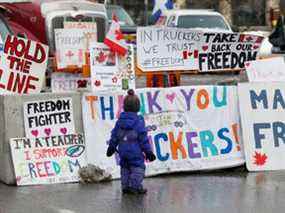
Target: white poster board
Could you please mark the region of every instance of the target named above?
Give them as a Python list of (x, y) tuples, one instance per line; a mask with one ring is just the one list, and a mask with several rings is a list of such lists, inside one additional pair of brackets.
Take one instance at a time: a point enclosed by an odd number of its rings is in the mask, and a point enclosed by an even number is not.
[[(195, 87), (182, 87), (162, 89), (140, 89), (136, 91), (141, 101), (141, 114), (144, 115), (151, 145), (158, 160), (147, 165), (146, 175), (151, 175), (181, 171), (190, 171), (222, 168), (238, 166), (244, 163), (241, 140), (236, 87), (193, 86)], [(122, 110), (124, 94), (119, 93), (104, 95), (92, 93), (83, 95), (82, 102), (84, 127), (86, 142), (88, 163), (94, 164), (110, 172), (114, 178), (119, 177), (120, 171), (117, 155), (110, 158), (106, 158), (107, 142), (110, 138), (111, 131), (114, 126), (116, 121)]]
[(246, 164), (249, 171), (255, 171), (276, 170), (285, 169), (285, 154), (284, 156), (285, 149), (285, 115), (284, 111), (285, 107), (285, 97), (284, 95), (285, 87), (284, 83), (269, 83), (265, 84), (260, 82), (261, 83), (247, 83), (239, 84), (238, 89), (241, 118), (243, 138), (245, 151)]
[(138, 67), (144, 71), (161, 71), (184, 70), (197, 70), (201, 72), (217, 71), (239, 69), (244, 68), (245, 62), (255, 60), (264, 37), (234, 33), (208, 32), (196, 31), (188, 29), (171, 28), (163, 27), (139, 27), (137, 31), (137, 57)]
[(126, 90), (135, 88), (135, 80), (134, 57), (134, 49), (132, 45), (128, 45), (128, 51), (125, 57), (120, 57), (109, 49), (105, 44), (101, 43), (92, 43), (90, 49), (91, 73), (91, 83), (93, 91), (105, 91), (105, 92)]
[[(63, 69), (68, 67), (69, 66), (75, 66), (82, 67), (82, 65), (86, 64), (86, 58), (85, 54), (88, 50), (89, 44), (91, 42), (89, 38), (91, 34), (89, 29), (55, 29), (55, 38), (56, 56), (57, 68), (59, 69)], [(97, 30), (96, 32), (93, 33), (97, 33)]]
[(40, 93), (44, 83), (48, 57), (48, 46), (42, 44), (34, 41), (16, 37), (8, 34), (5, 44), (1, 45), (0, 66), (0, 94), (29, 94)]
[(246, 70), (248, 78), (250, 82), (284, 82), (285, 80), (285, 65), (284, 58), (282, 57), (275, 57), (271, 58), (253, 61), (246, 63)]
[(84, 137), (82, 134), (74, 134), (70, 135), (63, 135), (40, 138), (20, 138), (10, 139), (10, 145), (12, 157), (16, 179), (17, 185), (27, 185), (50, 184), (58, 183), (79, 182), (79, 177), (78, 172), (81, 167), (86, 166), (86, 153)]
[(24, 120), (26, 136), (28, 138), (33, 138), (46, 137), (58, 135), (64, 135), (71, 134), (75, 133), (74, 118), (73, 113), (72, 98), (62, 98), (58, 99), (43, 100), (24, 103), (23, 110), (24, 108)]

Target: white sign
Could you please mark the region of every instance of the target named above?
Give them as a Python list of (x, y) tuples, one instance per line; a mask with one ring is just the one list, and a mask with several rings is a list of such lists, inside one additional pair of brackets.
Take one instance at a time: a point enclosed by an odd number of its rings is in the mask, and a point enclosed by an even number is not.
[(10, 139), (10, 145), (12, 157), (16, 179), (17, 185), (26, 185), (49, 184), (59, 183), (78, 182), (79, 178), (78, 172), (81, 167), (86, 166), (86, 160), (84, 136), (81, 134), (74, 134), (70, 135), (63, 135), (40, 138), (20, 138)]
[[(55, 29), (55, 35), (56, 57), (58, 70), (59, 69), (67, 68), (69, 66), (76, 66), (80, 67), (85, 64), (86, 64), (86, 53), (88, 50), (89, 43), (90, 41), (90, 37), (92, 34), (89, 29)], [(96, 33), (98, 32), (93, 32)]]
[[(241, 140), (236, 87), (194, 86), (196, 87), (182, 87), (162, 89), (140, 89), (136, 91), (141, 101), (141, 110), (140, 114), (144, 115), (149, 137), (149, 141), (157, 157), (156, 161), (147, 165), (147, 175), (152, 175), (180, 171), (188, 171), (223, 168), (237, 166), (244, 163)], [(119, 177), (118, 155), (111, 158), (106, 158), (107, 142), (110, 138), (111, 131), (122, 110), (124, 95), (121, 93), (102, 95), (96, 94), (84, 94), (82, 101), (84, 127), (86, 142), (88, 163), (94, 164), (106, 170), (112, 174), (114, 178)]]
[(285, 169), (285, 143), (285, 115), (284, 111), (285, 107), (285, 87), (284, 83), (245, 83), (243, 84), (239, 84), (238, 88), (240, 111), (241, 115), (243, 139), (244, 143), (246, 160), (246, 164), (249, 171), (253, 171), (276, 170)]
[(48, 57), (48, 46), (42, 44), (34, 41), (16, 37), (14, 36), (8, 35), (5, 44), (0, 46), (0, 94), (29, 94), (40, 93), (44, 83)]
[(238, 69), (244, 68), (244, 63), (247, 61), (251, 61), (256, 59), (260, 47), (264, 37), (232, 33), (219, 33), (195, 31), (187, 29), (152, 27), (140, 27), (137, 31), (137, 55), (138, 67), (144, 71), (190, 70), (198, 70), (203, 72)]
[(85, 90), (86, 91), (91, 91), (91, 79), (89, 78), (84, 78), (79, 74), (64, 73), (60, 73), (56, 72), (58, 73), (52, 73), (51, 78), (51, 85), (52, 91), (53, 93), (70, 92)]
[(47, 137), (57, 135), (64, 135), (71, 134), (75, 133), (74, 119), (73, 114), (72, 98), (62, 98), (58, 99), (45, 100), (29, 102), (24, 103), (24, 118), (26, 137), (31, 138)]
[(118, 55), (111, 51), (105, 44), (101, 43), (92, 43), (90, 49), (91, 71), (91, 83), (93, 91), (119, 91), (131, 89), (135, 89), (135, 79), (134, 56), (134, 49), (132, 45), (129, 45), (127, 54), (123, 57), (118, 57)]
[(282, 57), (273, 57), (275, 58), (271, 58), (259, 60), (248, 62), (246, 64), (246, 71), (250, 82), (284, 82), (285, 80), (285, 65), (284, 58)]

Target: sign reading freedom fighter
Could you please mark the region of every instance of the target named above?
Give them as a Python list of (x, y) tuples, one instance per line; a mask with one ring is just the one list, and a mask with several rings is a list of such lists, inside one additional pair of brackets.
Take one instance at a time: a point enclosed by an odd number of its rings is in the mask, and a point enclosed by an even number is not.
[(0, 56), (0, 94), (23, 94), (40, 93), (45, 78), (45, 74), (47, 66), (48, 52), (48, 46), (42, 44), (34, 41), (16, 37), (14, 36), (8, 35)]
[(275, 83), (265, 84), (261, 82), (259, 83), (247, 83), (239, 84), (238, 88), (240, 109), (241, 115), (243, 138), (245, 150), (246, 164), (249, 171), (253, 171), (276, 170), (285, 169), (285, 154), (284, 156), (285, 148), (285, 115), (284, 111), (285, 107), (285, 88), (284, 83)]
[[(240, 129), (236, 87), (194, 86), (196, 87), (181, 87), (162, 89), (140, 89), (136, 91), (141, 101), (141, 105), (140, 114), (144, 116), (149, 137), (149, 141), (154, 150), (157, 160), (147, 166), (147, 175), (152, 175), (180, 171), (188, 171), (232, 167), (243, 164), (244, 162), (240, 138)], [(122, 111), (124, 94), (120, 93), (105, 95), (85, 94), (82, 99), (84, 128), (86, 141), (88, 163), (94, 164), (102, 168), (111, 173), (114, 178), (119, 177), (118, 155), (112, 158), (106, 158), (107, 142), (110, 138), (111, 131), (114, 126), (117, 119)]]
[(17, 185), (51, 184), (55, 183), (78, 182), (79, 178), (78, 171), (81, 167), (86, 166), (86, 158), (84, 136), (80, 134), (74, 134), (70, 135), (63, 135), (40, 138), (20, 138), (10, 139), (10, 145), (14, 167)]
[(145, 71), (183, 70), (199, 70), (203, 72), (230, 69), (237, 69), (244, 68), (244, 63), (247, 61), (251, 61), (256, 59), (263, 37), (249, 35), (229, 33), (217, 33), (196, 31), (184, 29), (170, 28), (146, 27), (140, 27), (137, 32), (137, 59), (139, 68)]
[(24, 103), (24, 119), (26, 136), (27, 138), (42, 137), (47, 137), (55, 135), (63, 135), (76, 133), (75, 132), (73, 113), (72, 98), (60, 98), (62, 99), (40, 100), (42, 101), (28, 102)]

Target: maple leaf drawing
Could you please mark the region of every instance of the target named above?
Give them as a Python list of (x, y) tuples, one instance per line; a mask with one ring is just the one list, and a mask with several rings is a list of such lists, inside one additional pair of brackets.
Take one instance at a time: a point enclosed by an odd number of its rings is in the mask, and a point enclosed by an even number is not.
[(253, 156), (255, 161), (254, 164), (258, 166), (262, 166), (265, 165), (266, 161), (268, 158), (266, 154), (262, 154), (262, 153), (255, 152), (255, 155)]
[(98, 55), (97, 57), (96, 55), (96, 58), (97, 62), (102, 63), (106, 60), (107, 56), (108, 55), (106, 55), (101, 51)]
[(115, 33), (117, 41), (118, 40), (122, 40), (124, 37), (124, 36), (120, 30), (116, 30)]

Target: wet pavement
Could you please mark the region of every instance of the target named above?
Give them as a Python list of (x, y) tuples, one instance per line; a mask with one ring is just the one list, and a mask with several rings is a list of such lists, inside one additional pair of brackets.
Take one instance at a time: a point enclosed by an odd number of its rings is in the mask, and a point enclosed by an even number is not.
[(110, 183), (86, 185), (76, 184), (66, 184), (42, 186), (24, 187), (13, 187), (0, 184), (0, 213), (87, 213), (120, 212), (125, 213), (129, 212), (178, 213), (182, 212), (193, 213), (224, 213), (248, 212), (252, 213), (279, 212), (285, 212), (285, 172), (270, 172), (266, 173), (245, 173), (191, 174), (169, 175), (145, 179), (145, 187), (148, 188), (148, 194), (144, 196), (125, 195), (121, 195), (120, 186), (120, 181), (114, 181)]

